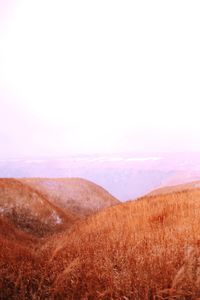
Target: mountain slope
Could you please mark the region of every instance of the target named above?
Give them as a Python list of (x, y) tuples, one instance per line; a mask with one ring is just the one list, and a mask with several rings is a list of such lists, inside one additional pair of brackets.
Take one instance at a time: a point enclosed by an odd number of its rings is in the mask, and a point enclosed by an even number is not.
[(57, 179), (45, 178), (30, 178), (26, 179), (22, 179), (19, 181), (28, 185), (32, 188), (38, 191), (48, 198), (52, 203), (54, 203), (65, 211), (69, 211), (82, 217), (89, 215), (102, 209), (120, 203), (120, 202), (105, 190), (101, 187), (87, 180), (82, 179), (78, 178), (67, 178), (63, 179), (61, 178)]
[(48, 234), (62, 230), (70, 226), (79, 218), (71, 213), (66, 211), (64, 212), (49, 201), (45, 196), (34, 190), (30, 187), (17, 180), (13, 179), (0, 179), (0, 215), (7, 217), (8, 219), (18, 227), (37, 236), (44, 236)]
[(161, 187), (152, 191), (147, 195), (158, 195), (171, 193), (180, 191), (196, 189), (200, 189), (200, 181), (192, 181), (194, 182), (184, 183), (185, 184), (172, 185)]
[(5, 299), (128, 299), (148, 300), (153, 299), (198, 299), (200, 295), (200, 228), (199, 224), (200, 216), (200, 189), (194, 187), (186, 189), (158, 195), (149, 195), (136, 200), (109, 207), (85, 218), (80, 219), (68, 230), (47, 237), (35, 253), (23, 245), (18, 241), (14, 242), (0, 237), (0, 296)]
[(14, 224), (4, 216), (1, 215), (0, 218), (0, 239), (4, 239), (12, 241), (19, 243), (24, 244), (27, 246), (32, 246), (37, 244), (38, 240), (37, 238), (30, 234), (24, 231), (19, 228), (17, 228), (15, 224)]
[(66, 299), (165, 299), (197, 299), (200, 293), (200, 272), (198, 271), (200, 233), (199, 219), (200, 215), (200, 189), (192, 189), (179, 192), (156, 196), (144, 197), (138, 200), (111, 207), (76, 224), (68, 234), (53, 240), (46, 244), (46, 254), (49, 248), (54, 249), (50, 255), (51, 261), (49, 268), (53, 273), (53, 277), (49, 274), (48, 278), (54, 297)]

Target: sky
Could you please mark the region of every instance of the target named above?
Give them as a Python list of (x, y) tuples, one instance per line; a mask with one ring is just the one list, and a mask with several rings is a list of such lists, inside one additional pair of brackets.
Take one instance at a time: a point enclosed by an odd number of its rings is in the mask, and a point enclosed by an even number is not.
[(92, 0), (78, 1), (56, 0), (0, 0), (0, 157), (47, 156), (60, 156), (78, 154), (133, 152), (159, 152), (200, 151), (200, 124), (199, 120), (200, 96), (200, 1), (171, 0), (161, 1)]

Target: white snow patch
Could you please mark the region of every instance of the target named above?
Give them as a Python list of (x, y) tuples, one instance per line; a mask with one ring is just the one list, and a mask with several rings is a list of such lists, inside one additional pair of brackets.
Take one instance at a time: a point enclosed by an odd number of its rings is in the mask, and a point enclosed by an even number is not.
[(52, 216), (56, 224), (61, 224), (62, 222), (62, 220), (59, 215), (55, 213), (55, 210), (52, 214)]
[(61, 218), (57, 215), (55, 221), (56, 224), (61, 224), (62, 222)]

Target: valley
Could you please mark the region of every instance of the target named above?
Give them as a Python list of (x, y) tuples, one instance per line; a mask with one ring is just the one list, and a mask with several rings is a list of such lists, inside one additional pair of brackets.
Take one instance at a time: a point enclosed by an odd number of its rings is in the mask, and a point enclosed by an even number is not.
[(200, 278), (199, 266), (200, 252), (200, 231), (199, 227), (200, 207), (200, 186), (198, 182), (163, 188), (134, 200), (123, 203), (112, 196), (107, 191), (93, 183), (79, 178), (64, 179), (42, 178), (11, 179), (1, 178), (0, 183), (0, 299), (151, 299), (198, 299), (200, 292), (199, 286)]
[(150, 153), (152, 152), (140, 153), (135, 152), (127, 154), (120, 153), (109, 155), (77, 155), (65, 157), (36, 157), (0, 159), (0, 171), (1, 177), (14, 178), (55, 178), (59, 179), (66, 178), (83, 178), (93, 182), (110, 192), (113, 196), (121, 201), (126, 201), (140, 197), (154, 190), (163, 186), (168, 186), (195, 181), (200, 178), (200, 157), (199, 153), (192, 152), (180, 153)]

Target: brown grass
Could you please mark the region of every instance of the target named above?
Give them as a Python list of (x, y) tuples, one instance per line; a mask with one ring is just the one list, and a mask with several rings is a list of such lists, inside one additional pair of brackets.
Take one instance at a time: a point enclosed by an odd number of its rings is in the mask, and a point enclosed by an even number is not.
[(0, 221), (0, 299), (34, 299), (34, 295), (37, 290), (38, 292), (38, 284), (40, 280), (39, 277), (41, 273), (39, 270), (42, 270), (41, 266), (41, 262), (40, 256), (36, 256), (37, 249), (40, 248), (39, 241), (37, 238), (29, 234), (18, 229), (5, 217), (0, 216)]
[(186, 190), (192, 189), (192, 190), (196, 188), (200, 188), (200, 181), (194, 181), (192, 182), (180, 184), (178, 184), (167, 186), (161, 187), (157, 189), (155, 189), (148, 194), (148, 195), (153, 196), (164, 194), (167, 194), (181, 191)]
[[(4, 284), (1, 290), (2, 295), (9, 295), (8, 299), (137, 299), (200, 299), (200, 190), (193, 189), (157, 196), (144, 197), (136, 201), (130, 202), (112, 207), (78, 222), (69, 230), (49, 238), (38, 248), (37, 253), (33, 255), (30, 248), (26, 248), (27, 254), (20, 249), (5, 251), (5, 247), (9, 249), (8, 240), (1, 248), (1, 264), (6, 264), (13, 270), (11, 283), (20, 282), (24, 284), (18, 285), (17, 291), (12, 284), (8, 287)], [(0, 278), (7, 276), (7, 269)], [(19, 281), (18, 267), (21, 271)], [(17, 257), (20, 250), (22, 255)], [(29, 281), (24, 279), (29, 277)]]
[(81, 217), (88, 216), (102, 209), (119, 203), (119, 201), (104, 189), (98, 185), (94, 183), (84, 179), (78, 178), (24, 178), (19, 181), (29, 186), (41, 194), (41, 193), (57, 206), (63, 210), (69, 212), (69, 211)]

